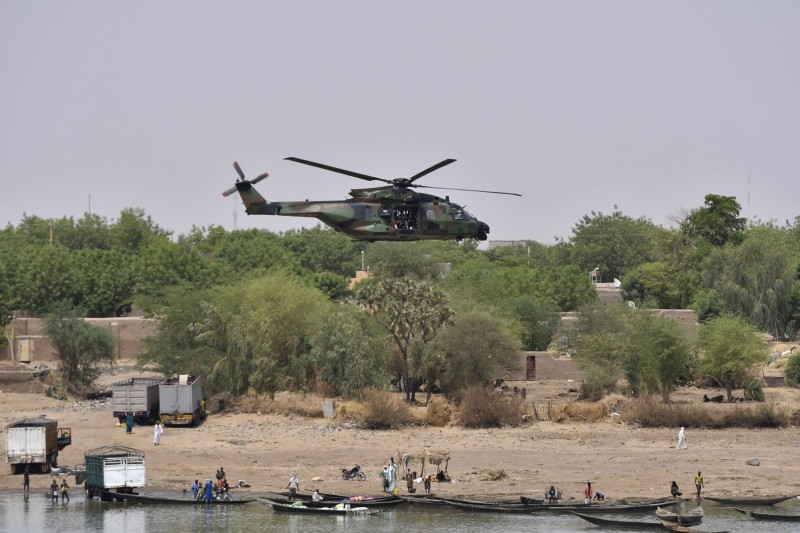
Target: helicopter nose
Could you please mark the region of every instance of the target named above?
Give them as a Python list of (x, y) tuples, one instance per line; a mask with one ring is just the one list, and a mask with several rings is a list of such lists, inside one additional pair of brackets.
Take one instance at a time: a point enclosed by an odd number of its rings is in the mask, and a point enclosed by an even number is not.
[(478, 220), (478, 230), (477, 234), (475, 238), (480, 241), (484, 241), (488, 239), (488, 234), (490, 231), (489, 225), (485, 223)]

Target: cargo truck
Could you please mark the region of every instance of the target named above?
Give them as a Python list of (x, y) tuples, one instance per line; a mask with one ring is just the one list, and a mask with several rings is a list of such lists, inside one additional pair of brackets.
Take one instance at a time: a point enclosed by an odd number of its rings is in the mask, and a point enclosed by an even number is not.
[(90, 450), (85, 453), (85, 485), (87, 498), (99, 497), (102, 501), (108, 501), (114, 498), (109, 493), (133, 493), (137, 488), (145, 486), (146, 482), (145, 467), (145, 452), (122, 446), (105, 446)]
[(168, 379), (159, 384), (159, 393), (160, 415), (161, 422), (166, 425), (197, 425), (205, 414), (201, 381), (198, 376), (180, 375), (180, 376)]
[(57, 466), (58, 452), (72, 443), (71, 428), (64, 428), (58, 429), (58, 421), (41, 417), (21, 420), (10, 424), (6, 427), (7, 441), (7, 461), (10, 465), (12, 474), (23, 472), (27, 465), (32, 472), (31, 466), (43, 473), (50, 472), (51, 468)]
[(112, 396), (113, 416), (117, 418), (120, 423), (124, 423), (127, 414), (132, 413), (136, 422), (140, 424), (151, 424), (159, 417), (159, 384), (163, 380), (159, 378), (149, 378), (135, 377), (112, 384)]

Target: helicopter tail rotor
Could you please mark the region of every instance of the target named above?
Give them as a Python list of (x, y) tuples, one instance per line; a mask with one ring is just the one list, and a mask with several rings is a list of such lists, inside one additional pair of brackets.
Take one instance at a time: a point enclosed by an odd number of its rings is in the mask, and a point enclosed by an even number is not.
[[(234, 161), (233, 164), (234, 168), (239, 176), (236, 182), (238, 184), (246, 182), (250, 185), (254, 185), (270, 175), (266, 172), (261, 174), (252, 180), (247, 180), (242, 170), (237, 161)], [(238, 190), (237, 186), (235, 185), (222, 193), (223, 197), (226, 197), (232, 194)]]

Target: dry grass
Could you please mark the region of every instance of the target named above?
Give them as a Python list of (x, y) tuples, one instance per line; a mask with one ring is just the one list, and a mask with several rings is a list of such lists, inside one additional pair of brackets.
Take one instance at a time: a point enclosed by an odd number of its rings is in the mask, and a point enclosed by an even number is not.
[[(302, 416), (312, 418), (323, 418), (322, 403), (323, 399), (321, 396), (308, 394), (306, 395), (290, 392), (275, 393), (274, 399), (264, 395), (249, 395), (228, 398), (225, 393), (215, 396), (209, 404), (210, 409), (220, 409), (219, 400), (223, 398), (225, 410), (247, 413), (261, 413)], [(216, 406), (214, 400), (216, 398)]]
[(793, 415), (788, 409), (773, 402), (761, 403), (754, 405), (745, 405), (669, 404), (664, 404), (648, 398), (629, 403), (622, 414), (623, 420), (638, 424), (644, 427), (676, 427), (717, 428), (739, 427), (744, 428), (776, 428), (790, 426), (793, 422)]
[(508, 476), (505, 470), (501, 469), (493, 469), (485, 472), (485, 473), (480, 480), (487, 481), (499, 481), (507, 478)]
[(352, 400), (344, 400), (346, 401), (337, 402), (334, 414), (334, 421), (342, 423), (354, 423), (361, 424), (365, 418), (366, 414), (366, 407), (360, 402)]
[(613, 412), (619, 410), (626, 400), (622, 395), (616, 394), (612, 394), (601, 399), (595, 402), (571, 402), (555, 406), (551, 409), (550, 418), (552, 422), (584, 421), (587, 422), (595, 422), (606, 419)]
[(475, 385), (464, 389), (460, 405), (461, 423), (464, 427), (475, 428), (517, 426), (524, 420), (526, 413), (526, 403), (521, 397), (514, 395), (506, 395), (496, 392), (490, 388), (479, 385)]
[(439, 427), (443, 427), (451, 425), (458, 418), (455, 406), (442, 397), (433, 397), (429, 403), (425, 410), (424, 423), (430, 426)]
[(363, 400), (365, 411), (362, 423), (365, 428), (372, 429), (394, 429), (399, 428), (412, 422), (413, 418), (410, 408), (403, 400), (396, 395), (386, 391), (372, 390), (364, 391)]

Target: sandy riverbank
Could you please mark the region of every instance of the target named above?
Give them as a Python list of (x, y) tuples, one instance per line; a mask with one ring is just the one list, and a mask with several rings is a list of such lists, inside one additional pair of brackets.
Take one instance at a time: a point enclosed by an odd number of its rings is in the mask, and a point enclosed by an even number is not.
[[(175, 490), (186, 488), (193, 479), (211, 478), (218, 467), (224, 465), (229, 481), (245, 480), (253, 493), (284, 489), (291, 473), (297, 471), (303, 490), (318, 488), (326, 492), (364, 494), (380, 492), (379, 470), (390, 458), (405, 453), (417, 454), (426, 449), (450, 452), (449, 470), (453, 483), (434, 485), (434, 492), (447, 495), (539, 495), (551, 482), (563, 489), (567, 497), (578, 498), (587, 479), (611, 498), (667, 496), (670, 480), (675, 480), (687, 494), (691, 492), (694, 474), (702, 469), (708, 494), (800, 494), (800, 434), (797, 428), (771, 430), (686, 430), (689, 450), (675, 450), (677, 429), (641, 429), (608, 421), (593, 424), (534, 422), (524, 427), (495, 430), (466, 430), (458, 427), (436, 428), (414, 427), (396, 431), (369, 431), (340, 425), (328, 420), (260, 414), (211, 414), (198, 428), (166, 428), (159, 447), (154, 447), (152, 427), (138, 427), (128, 436), (111, 415), (110, 401), (66, 402), (31, 393), (0, 392), (0, 425), (42, 414), (58, 420), (61, 427), (72, 427), (74, 444), (59, 454), (60, 466), (82, 464), (85, 451), (104, 445), (124, 445), (146, 451), (148, 487)], [(364, 482), (340, 480), (341, 468), (361, 464), (369, 478)], [(767, 389), (768, 397), (795, 406), (800, 398), (793, 389)], [(21, 489), (22, 475), (12, 476), (8, 467), (0, 471), (0, 489)], [(676, 394), (676, 401), (699, 401), (704, 391), (692, 388)], [(32, 488), (46, 488), (50, 482), (50, 475), (32, 475)], [(487, 470), (504, 470), (507, 478), (497, 481), (484, 481)], [(553, 394), (570, 386), (566, 383), (549, 383)], [(760, 467), (747, 465), (748, 459), (760, 459)], [(319, 476), (325, 481), (310, 481)]]

